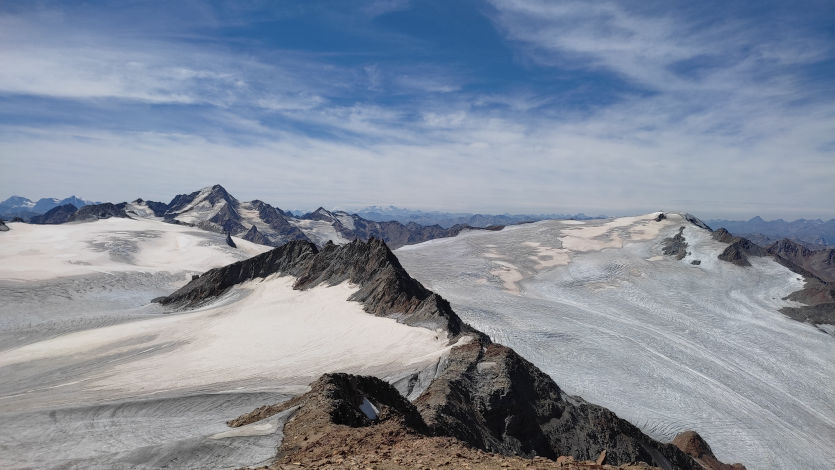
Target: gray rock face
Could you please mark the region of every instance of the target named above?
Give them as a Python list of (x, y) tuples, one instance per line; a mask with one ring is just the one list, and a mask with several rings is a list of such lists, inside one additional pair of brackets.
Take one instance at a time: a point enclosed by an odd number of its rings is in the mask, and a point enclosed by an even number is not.
[(225, 241), (227, 245), (233, 248), (237, 248), (237, 246), (233, 240), (229, 232), (227, 232)]
[(751, 266), (747, 256), (766, 256), (767, 254), (763, 248), (744, 238), (734, 236), (725, 229), (721, 228), (712, 233), (713, 238), (724, 243), (729, 243), (729, 246), (717, 257), (721, 260), (727, 261), (740, 266)]
[(9, 231), (10, 229), (1, 219), (0, 221), (0, 232), (2, 232)]
[(67, 220), (68, 222), (87, 221), (91, 221), (110, 218), (112, 217), (125, 218), (130, 218), (126, 212), (126, 203), (113, 204), (111, 203), (101, 203), (103, 204), (87, 205), (79, 209)]
[(784, 239), (774, 243), (766, 248), (767, 253), (779, 258), (789, 261), (803, 268), (826, 282), (835, 282), (835, 249), (812, 250), (803, 245), (788, 239)]
[(67, 222), (77, 210), (76, 206), (69, 204), (59, 206), (52, 209), (41, 215), (34, 216), (30, 219), (30, 223), (37, 224), (61, 224)]
[(506, 455), (557, 457), (565, 454), (584, 460), (594, 459), (605, 449), (607, 465), (642, 461), (668, 469), (699, 469), (691, 458), (670, 444), (662, 444), (646, 436), (637, 428), (605, 408), (588, 403), (580, 398), (566, 395), (550, 377), (509, 348), (482, 340), (453, 349), (444, 370), (415, 402), (423, 418), (435, 434), (455, 437), (477, 448)]
[(257, 228), (253, 225), (241, 238), (248, 241), (259, 244), (270, 246), (272, 245), (272, 242), (265, 236), (259, 232)]
[(686, 249), (688, 245), (685, 240), (683, 233), (684, 227), (682, 226), (679, 231), (674, 237), (666, 238), (663, 242), (663, 246), (662, 251), (664, 255), (673, 256), (679, 260), (683, 259), (687, 254)]

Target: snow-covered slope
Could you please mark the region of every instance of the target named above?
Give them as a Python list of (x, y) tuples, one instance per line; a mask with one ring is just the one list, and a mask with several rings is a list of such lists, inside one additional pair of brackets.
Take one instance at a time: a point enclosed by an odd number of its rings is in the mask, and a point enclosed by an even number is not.
[(445, 332), (402, 324), (393, 319), (367, 314), (360, 303), (347, 300), (358, 288), (346, 283), (294, 291), (292, 277), (267, 277), (235, 286), (218, 299), (182, 313), (149, 302), (182, 286), (196, 273), (237, 261), (270, 249), (235, 238), (236, 249), (225, 244), (224, 235), (162, 221), (117, 218), (85, 223), (42, 226), (14, 223), (0, 246), (0, 367), (0, 467), (124, 468), (133, 465), (184, 468), (222, 468), (261, 464), (274, 456), (280, 421), (273, 420), (253, 430), (229, 432), (225, 421), (265, 403), (279, 402), (300, 391), (321, 373), (337, 371), (376, 375), (394, 380), (435, 366), (451, 347)]
[[(804, 286), (800, 277), (769, 258), (749, 258), (752, 266), (742, 267), (716, 259), (727, 245), (713, 240), (710, 233), (675, 214), (656, 222), (657, 213), (644, 216), (596, 221), (547, 221), (505, 228), (498, 232), (466, 232), (454, 238), (434, 240), (395, 251), (404, 266), (418, 281), (447, 298), (463, 320), (516, 350), (550, 375), (567, 391), (611, 409), (655, 437), (668, 440), (686, 428), (693, 428), (708, 440), (720, 460), (744, 462), (749, 469), (827, 468), (835, 459), (832, 443), (835, 436), (835, 338), (808, 325), (793, 321), (777, 311), (790, 302), (780, 299)], [(664, 239), (673, 237), (682, 226), (687, 247), (683, 259), (663, 255)]]

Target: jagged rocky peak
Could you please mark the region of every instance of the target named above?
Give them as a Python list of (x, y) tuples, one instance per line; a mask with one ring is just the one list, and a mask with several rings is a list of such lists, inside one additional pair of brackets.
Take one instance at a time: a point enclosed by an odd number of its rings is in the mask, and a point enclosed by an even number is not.
[(268, 238), (260, 232), (258, 230), (256, 226), (252, 225), (250, 229), (242, 237), (243, 239), (251, 242), (264, 245), (271, 246), (273, 245), (270, 239)]
[(465, 333), (473, 333), (472, 328), (466, 326), (452, 310), (448, 302), (425, 287), (406, 273), (395, 256), (382, 240), (372, 239), (368, 241), (356, 241), (343, 245), (328, 244), (320, 250), (312, 243), (305, 241), (294, 241), (249, 259), (223, 267), (210, 270), (167, 297), (155, 299), (164, 305), (193, 306), (215, 298), (234, 286), (252, 279), (265, 277), (274, 274), (295, 276), (295, 289), (307, 289), (321, 284), (334, 285), (347, 281), (359, 288), (349, 299), (362, 303), (366, 311), (374, 315), (391, 317), (405, 324), (445, 330), (451, 339)]
[(219, 184), (214, 185), (206, 187), (189, 194), (182, 194), (175, 196), (169, 204), (167, 214), (176, 214), (185, 210), (192, 209), (198, 204), (205, 201), (208, 205), (213, 206), (223, 201), (235, 205), (238, 201)]
[(304, 217), (314, 220), (334, 221), (337, 220), (334, 213), (320, 206), (319, 208)]
[(725, 261), (741, 266), (751, 266), (748, 256), (767, 256), (767, 251), (747, 239), (742, 237), (734, 236), (724, 228), (720, 228), (712, 233), (712, 237), (718, 241), (729, 244), (727, 248), (718, 256), (719, 259)]
[(638, 461), (643, 461), (663, 468), (682, 469), (698, 468), (691, 459), (672, 445), (659, 443), (645, 435), (637, 428), (605, 408), (588, 403), (578, 397), (567, 396), (550, 377), (510, 348), (485, 341), (475, 342), (451, 350), (445, 368), (415, 402), (426, 423), (436, 434), (452, 436), (476, 448), (507, 455), (541, 456), (553, 459), (564, 455), (583, 460), (593, 460), (606, 450), (606, 463), (616, 465)]
[(767, 252), (773, 254), (791, 258), (796, 257), (804, 257), (809, 256), (814, 252), (803, 245), (786, 238), (785, 238), (773, 243), (767, 247)]

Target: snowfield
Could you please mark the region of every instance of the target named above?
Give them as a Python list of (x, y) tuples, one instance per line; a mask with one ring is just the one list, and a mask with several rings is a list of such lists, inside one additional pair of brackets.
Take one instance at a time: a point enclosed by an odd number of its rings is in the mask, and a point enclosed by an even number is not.
[(187, 312), (166, 311), (150, 299), (170, 293), (189, 281), (191, 274), (246, 258), (270, 248), (235, 239), (238, 249), (226, 246), (224, 235), (152, 220), (110, 219), (93, 222), (52, 226), (15, 225), (0, 238), (0, 370), (0, 468), (121, 468), (146, 465), (185, 468), (232, 468), (260, 464), (273, 457), (280, 438), (280, 417), (231, 433), (224, 422), (264, 404), (279, 402), (305, 390), (308, 383), (323, 373), (337, 371), (377, 375), (391, 380), (434, 368), (450, 348), (445, 334), (366, 314), (359, 303), (346, 300), (357, 288), (348, 284), (300, 291), (292, 290), (293, 277), (269, 277), (237, 286), (212, 303)]
[[(743, 463), (750, 469), (831, 468), (835, 453), (835, 339), (811, 326), (791, 320), (777, 310), (791, 303), (780, 299), (804, 285), (797, 275), (768, 258), (751, 258), (752, 267), (744, 268), (716, 259), (726, 245), (713, 240), (708, 232), (671, 213), (660, 223), (652, 215), (597, 221), (547, 221), (508, 227), (498, 232), (468, 231), (457, 236), (399, 248), (395, 253), (411, 275), (446, 298), (465, 321), (514, 349), (548, 373), (564, 390), (611, 409), (655, 438), (670, 441), (677, 432), (693, 428), (707, 440), (721, 461)], [(682, 261), (662, 254), (662, 239), (674, 236), (683, 225), (688, 253)]]

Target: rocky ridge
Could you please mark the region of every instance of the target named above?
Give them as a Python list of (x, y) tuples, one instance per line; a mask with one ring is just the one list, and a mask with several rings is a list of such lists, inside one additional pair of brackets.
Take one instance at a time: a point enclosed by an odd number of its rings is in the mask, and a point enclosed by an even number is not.
[(817, 326), (826, 325), (823, 329), (832, 335), (835, 330), (835, 285), (835, 249), (811, 250), (800, 244), (787, 239), (779, 240), (765, 249), (743, 237), (734, 236), (723, 227), (712, 233), (713, 238), (724, 243), (729, 243), (728, 247), (719, 255), (719, 259), (745, 267), (750, 265), (749, 256), (770, 256), (776, 261), (804, 278), (805, 282), (804, 288), (789, 295), (785, 299), (799, 302), (806, 305), (796, 307), (784, 307), (779, 311), (796, 320)]
[(68, 222), (71, 217), (77, 211), (77, 207), (71, 204), (66, 204), (54, 208), (41, 215), (37, 215), (30, 218), (30, 223), (37, 224), (60, 224)]
[(90, 221), (111, 218), (111, 217), (126, 218), (130, 218), (126, 211), (126, 203), (115, 204), (109, 203), (100, 203), (102, 204), (86, 205), (80, 208), (68, 218), (67, 222)]
[(395, 256), (382, 240), (372, 239), (366, 242), (357, 240), (344, 245), (327, 244), (321, 249), (308, 241), (294, 241), (249, 259), (206, 272), (169, 296), (157, 300), (160, 304), (184, 307), (197, 305), (217, 297), (230, 288), (245, 281), (275, 275), (290, 275), (296, 278), (295, 289), (308, 289), (321, 284), (336, 285), (346, 281), (359, 286), (359, 290), (353, 294), (349, 300), (361, 302), (368, 313), (395, 318), (402, 323), (415, 326), (423, 326), (433, 329), (442, 328), (452, 337), (475, 332), (462, 322), (444, 299), (428, 290), (406, 273)]

